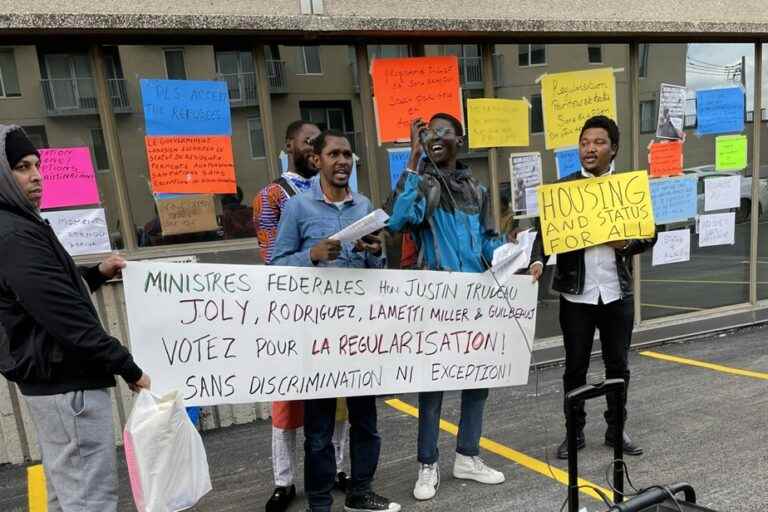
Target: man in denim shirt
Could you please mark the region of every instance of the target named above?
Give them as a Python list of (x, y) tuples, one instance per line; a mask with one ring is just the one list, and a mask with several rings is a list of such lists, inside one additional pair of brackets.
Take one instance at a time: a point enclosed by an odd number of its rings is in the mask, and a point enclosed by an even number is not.
[[(320, 176), (313, 180), (310, 190), (293, 197), (286, 205), (281, 218), (271, 264), (284, 266), (362, 268), (382, 268), (385, 262), (380, 239), (372, 235), (353, 243), (330, 240), (330, 236), (367, 215), (373, 209), (369, 199), (349, 190), (348, 183), (352, 168), (353, 157), (350, 143), (341, 132), (325, 131), (314, 140), (314, 161)], [(379, 459), (381, 441), (377, 429), (377, 415), (375, 397), (371, 396), (347, 397), (350, 424), (351, 480), (345, 503), (345, 512), (387, 511), (396, 512), (401, 511), (401, 506), (372, 492), (371, 484)], [(331, 493), (336, 475), (335, 455), (332, 440), (335, 422), (336, 398), (305, 400), (305, 487), (311, 512), (330, 512), (332, 503)]]

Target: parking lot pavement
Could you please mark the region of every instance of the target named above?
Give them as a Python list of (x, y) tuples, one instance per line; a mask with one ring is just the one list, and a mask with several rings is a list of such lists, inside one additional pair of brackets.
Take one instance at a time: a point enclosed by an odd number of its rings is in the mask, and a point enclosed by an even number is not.
[[(632, 352), (628, 431), (647, 452), (642, 457), (627, 457), (629, 475), (637, 488), (686, 480), (696, 488), (700, 503), (717, 511), (743, 512), (768, 509), (768, 345), (768, 326), (689, 342), (656, 347), (650, 354)], [(488, 464), (506, 473), (506, 482), (495, 487), (457, 480), (451, 476), (455, 438), (449, 431), (459, 422), (459, 393), (446, 393), (443, 409), (444, 427), (440, 440), (442, 482), (436, 499), (416, 503), (411, 494), (417, 471), (415, 452), (417, 421), (413, 414), (418, 403), (414, 395), (381, 398), (379, 402), (379, 425), (384, 444), (374, 489), (412, 511), (449, 511), (518, 512), (559, 511), (567, 492), (563, 481), (566, 463), (553, 456), (564, 435), (561, 384), (562, 368), (552, 367), (532, 375), (528, 386), (492, 390), (487, 404), (482, 455)], [(201, 511), (262, 511), (271, 491), (270, 423), (261, 422), (204, 433), (214, 489), (195, 509)], [(608, 487), (605, 475), (612, 451), (602, 444), (605, 427), (602, 417), (603, 402), (588, 403), (587, 448), (580, 452), (580, 476), (603, 489)], [(25, 466), (0, 467), (0, 510), (27, 510), (27, 482)], [(125, 468), (121, 461), (121, 510), (133, 511)], [(593, 497), (581, 494), (582, 503), (590, 512), (607, 510)], [(600, 359), (592, 362), (592, 377), (599, 378), (603, 372)], [(304, 511), (302, 491), (290, 511)], [(343, 496), (337, 494), (334, 510), (342, 510)], [(303, 488), (301, 477), (296, 487)]]

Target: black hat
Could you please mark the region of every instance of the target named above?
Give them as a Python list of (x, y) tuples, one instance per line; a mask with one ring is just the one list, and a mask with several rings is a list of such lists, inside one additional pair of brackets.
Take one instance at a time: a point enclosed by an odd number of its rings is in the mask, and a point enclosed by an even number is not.
[(34, 154), (39, 158), (40, 154), (34, 145), (22, 129), (17, 129), (9, 132), (6, 136), (5, 147), (6, 157), (12, 170), (24, 157)]

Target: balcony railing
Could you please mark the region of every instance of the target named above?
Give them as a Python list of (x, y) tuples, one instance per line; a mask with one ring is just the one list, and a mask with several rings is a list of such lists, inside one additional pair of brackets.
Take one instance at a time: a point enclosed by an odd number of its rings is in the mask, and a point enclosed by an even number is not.
[[(469, 89), (483, 89), (483, 80), (482, 57), (478, 56), (476, 57), (459, 57), (459, 70), (462, 87)], [(493, 55), (493, 85), (498, 87), (501, 81), (503, 59), (503, 55)]]
[[(221, 73), (217, 74), (217, 79), (228, 83), (228, 88), (231, 107), (241, 107), (258, 105), (258, 92), (255, 72), (240, 72), (242, 73), (223, 74)], [(287, 80), (286, 65), (284, 61), (274, 60), (266, 60), (266, 74), (269, 85), (270, 93), (277, 94), (282, 94), (287, 93)]]
[(284, 94), (288, 92), (287, 81), (286, 61), (276, 60), (266, 60), (267, 72), (267, 80), (268, 78), (271, 93)]
[(243, 73), (223, 74), (217, 74), (217, 80), (226, 81), (228, 85), (230, 103), (232, 107), (252, 106), (258, 104), (258, 98), (255, 72), (247, 72)]
[[(41, 79), (41, 87), (46, 111), (49, 116), (90, 115), (97, 114), (96, 88), (94, 79), (90, 77), (77, 78)], [(107, 79), (107, 86), (113, 109), (115, 113), (128, 113), (132, 111), (128, 96), (126, 83), (125, 79), (119, 78)]]

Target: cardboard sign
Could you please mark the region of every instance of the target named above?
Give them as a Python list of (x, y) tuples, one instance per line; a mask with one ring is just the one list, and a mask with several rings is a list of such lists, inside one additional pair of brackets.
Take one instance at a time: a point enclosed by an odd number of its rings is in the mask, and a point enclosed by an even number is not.
[(717, 171), (738, 170), (742, 170), (747, 167), (748, 159), (748, 141), (746, 135), (732, 135), (730, 136), (719, 136), (715, 138), (716, 154), (716, 159), (715, 168)]
[(570, 175), (581, 171), (581, 164), (578, 146), (577, 147), (559, 149), (554, 151), (558, 180)]
[(538, 191), (538, 205), (545, 253), (549, 255), (585, 248), (611, 241), (653, 237), (655, 232), (654, 218), (647, 174), (644, 170), (615, 174), (598, 178), (590, 178), (539, 186)]
[(740, 87), (728, 87), (696, 91), (697, 134), (702, 135), (728, 133), (737, 133), (743, 131), (745, 114), (745, 97), (744, 90)]
[(528, 276), (511, 276), (503, 286), (497, 285), (490, 273), (477, 273), (256, 266), (130, 262), (123, 272), (126, 303), (132, 351), (137, 363), (152, 377), (153, 392), (161, 394), (179, 388), (189, 406), (403, 393), (523, 385), (527, 382), (536, 315), (537, 287)]
[(657, 241), (653, 248), (652, 257), (652, 266), (689, 261), (691, 248), (691, 232), (688, 228), (663, 232), (659, 232)]
[(428, 121), (432, 115), (441, 112), (449, 114), (463, 122), (463, 112), (459, 78), (458, 60), (456, 56), (441, 56), (439, 57), (427, 57), (374, 59), (371, 68), (379, 143), (402, 141), (410, 141), (410, 126), (413, 119), (420, 117)]
[(391, 190), (394, 190), (400, 178), (407, 166), (411, 151), (410, 147), (406, 148), (388, 148), (387, 150), (389, 174), (390, 178)]
[(157, 201), (157, 207), (163, 236), (218, 230), (214, 199), (212, 195), (190, 195), (182, 197)]
[(231, 141), (231, 137), (222, 136), (218, 137), (146, 137), (146, 143), (152, 189), (154, 192), (177, 193), (205, 193), (232, 194), (236, 193), (236, 180)]
[(160, 80), (141, 79), (140, 84), (146, 127), (146, 135), (156, 136), (171, 135), (232, 135), (231, 118), (227, 82), (223, 81)]
[(467, 100), (467, 108), (469, 145), (470, 149), (480, 148), (525, 146), (529, 146), (529, 114), (530, 106), (528, 102), (524, 100), (477, 98)]
[(652, 144), (648, 157), (650, 170), (650, 175), (654, 177), (662, 177), (678, 175), (682, 174), (683, 162), (683, 141), (672, 141)]
[(697, 216), (697, 180), (694, 176), (684, 178), (655, 179), (650, 181), (650, 188), (655, 222), (659, 225), (685, 221)]
[(535, 193), (536, 187), (542, 184), (542, 167), (541, 154), (537, 152), (531, 152), (529, 153), (519, 153), (510, 155), (510, 180), (512, 196), (512, 205), (513, 211), (526, 214), (536, 214)]
[(682, 139), (684, 131), (685, 106), (687, 91), (685, 86), (660, 83), (658, 119), (656, 134), (656, 138), (671, 139)]
[(616, 100), (614, 72), (610, 67), (598, 69), (545, 75), (542, 80), (542, 103), (544, 119), (546, 149), (554, 149), (577, 144), (580, 131), (587, 119), (596, 115), (604, 115), (616, 121)]
[(49, 221), (60, 242), (71, 256), (111, 252), (111, 246), (104, 208), (41, 212), (42, 217)]
[(41, 203), (41, 209), (88, 205), (96, 205), (100, 203), (100, 199), (89, 147), (73, 147), (71, 148), (60, 148), (40, 149), (40, 171), (43, 181), (43, 195)]

